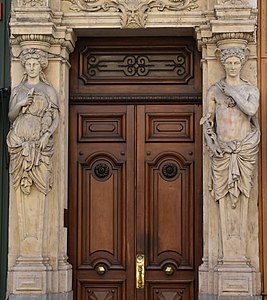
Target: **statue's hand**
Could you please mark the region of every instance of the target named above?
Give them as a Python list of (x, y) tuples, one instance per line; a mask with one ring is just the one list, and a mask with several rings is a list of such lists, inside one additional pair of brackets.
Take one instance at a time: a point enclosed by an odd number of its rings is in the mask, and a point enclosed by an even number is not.
[(45, 149), (47, 145), (49, 140), (50, 134), (49, 132), (46, 132), (40, 139), (37, 143), (37, 146), (42, 150), (44, 150)]
[(31, 105), (33, 101), (34, 96), (32, 95), (28, 95), (27, 97), (20, 101), (20, 103), (19, 103), (21, 107), (26, 107)]
[(213, 140), (208, 139), (206, 140), (207, 144), (207, 145), (211, 153), (211, 156), (219, 157), (223, 157), (223, 152), (218, 144), (218, 143)]
[(228, 84), (229, 85), (224, 85), (222, 86), (222, 90), (227, 97), (229, 97), (234, 98), (235, 94), (235, 90)]

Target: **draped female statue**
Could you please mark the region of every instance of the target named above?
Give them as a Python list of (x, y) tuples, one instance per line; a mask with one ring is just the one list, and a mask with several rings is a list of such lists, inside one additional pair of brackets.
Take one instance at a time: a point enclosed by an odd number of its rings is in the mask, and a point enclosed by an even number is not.
[(12, 176), (14, 188), (16, 189), (20, 188), (25, 194), (30, 194), (31, 186), (35, 185), (38, 190), (46, 195), (50, 190), (52, 185), (51, 174), (51, 170), (52, 166), (51, 161), (53, 153), (53, 140), (52, 136), (58, 125), (58, 101), (56, 91), (47, 81), (43, 71), (47, 67), (48, 63), (47, 53), (38, 49), (31, 48), (21, 52), (20, 59), (25, 71), (22, 81), (19, 85), (12, 90), (9, 113), (9, 118), (11, 122), (11, 127), (7, 138), (7, 142), (10, 155), (10, 172)]

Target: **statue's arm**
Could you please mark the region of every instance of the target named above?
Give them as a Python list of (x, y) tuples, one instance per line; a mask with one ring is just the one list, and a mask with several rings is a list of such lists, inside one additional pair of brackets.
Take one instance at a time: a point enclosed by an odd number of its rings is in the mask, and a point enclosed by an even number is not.
[(16, 87), (12, 90), (10, 100), (8, 117), (12, 124), (19, 114), (23, 107), (26, 107), (32, 104), (34, 96), (33, 95), (33, 90), (29, 91), (29, 92), (26, 97), (22, 98), (19, 97), (19, 91), (21, 86), (17, 86), (19, 87)]
[(52, 111), (52, 116), (53, 120), (51, 125), (49, 129), (50, 135), (52, 135), (57, 128), (58, 126), (59, 121), (58, 104), (58, 97), (56, 92), (54, 88), (52, 87), (50, 87), (49, 92), (49, 96), (50, 100), (52, 103), (51, 109)]
[(50, 110), (52, 117), (52, 122), (50, 126), (47, 131), (43, 134), (39, 141), (39, 146), (41, 149), (45, 149), (46, 145), (47, 146), (49, 139), (55, 131), (57, 129), (59, 121), (58, 104), (58, 100), (56, 92), (53, 87), (49, 87), (49, 88), (47, 91), (47, 95), (51, 104)]
[(32, 98), (28, 99), (30, 98), (27, 97), (23, 99), (19, 100), (18, 94), (19, 88), (17, 87), (12, 90), (10, 100), (8, 117), (12, 124), (20, 112), (22, 108), (23, 107), (29, 105), (32, 100)]
[(253, 86), (251, 86), (250, 90), (244, 98), (244, 93), (240, 93), (234, 89), (230, 87), (225, 87), (225, 94), (231, 96), (242, 111), (249, 116), (254, 116), (258, 110), (259, 106), (259, 92), (257, 88)]
[(214, 154), (215, 156), (220, 157), (224, 154), (223, 153), (219, 145), (217, 140), (217, 136), (215, 130), (215, 121), (216, 99), (216, 90), (215, 86), (214, 86), (209, 89), (207, 96), (207, 106), (206, 113), (202, 118), (200, 122), (203, 127), (204, 135), (207, 146), (212, 157)]

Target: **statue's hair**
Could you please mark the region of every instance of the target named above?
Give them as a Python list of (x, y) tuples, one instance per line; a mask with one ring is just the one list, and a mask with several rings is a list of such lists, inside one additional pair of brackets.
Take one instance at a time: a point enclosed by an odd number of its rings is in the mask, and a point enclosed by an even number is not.
[[(29, 59), (34, 58), (32, 59), (37, 59), (41, 66), (42, 70), (45, 69), (48, 65), (48, 55), (45, 51), (35, 48), (27, 48), (29, 49), (25, 49), (21, 52), (20, 57), (21, 64), (25, 67), (26, 61)], [(42, 71), (40, 73), (40, 80), (47, 84), (49, 84), (43, 71)], [(21, 82), (25, 82), (27, 79), (27, 74), (25, 73), (23, 77)]]
[(35, 48), (28, 48), (30, 49), (26, 49), (21, 52), (20, 57), (21, 64), (25, 67), (26, 61), (29, 59), (33, 58), (38, 60), (40, 64), (42, 69), (45, 69), (48, 65), (48, 54), (45, 52), (39, 49)]
[(219, 51), (219, 58), (222, 64), (224, 64), (226, 60), (230, 57), (238, 57), (243, 65), (246, 61), (247, 57), (247, 53), (246, 53), (245, 49), (239, 48), (227, 48)]

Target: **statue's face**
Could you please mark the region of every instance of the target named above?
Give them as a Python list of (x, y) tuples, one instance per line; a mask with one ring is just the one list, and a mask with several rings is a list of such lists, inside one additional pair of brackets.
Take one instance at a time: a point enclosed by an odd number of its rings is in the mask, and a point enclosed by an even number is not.
[(38, 60), (34, 58), (31, 58), (26, 61), (25, 66), (26, 72), (29, 77), (34, 78), (38, 77), (42, 69), (40, 64)]
[(242, 64), (240, 58), (235, 56), (234, 56), (227, 58), (224, 63), (224, 66), (226, 74), (227, 75), (231, 77), (237, 77), (241, 74), (240, 73), (242, 66)]

